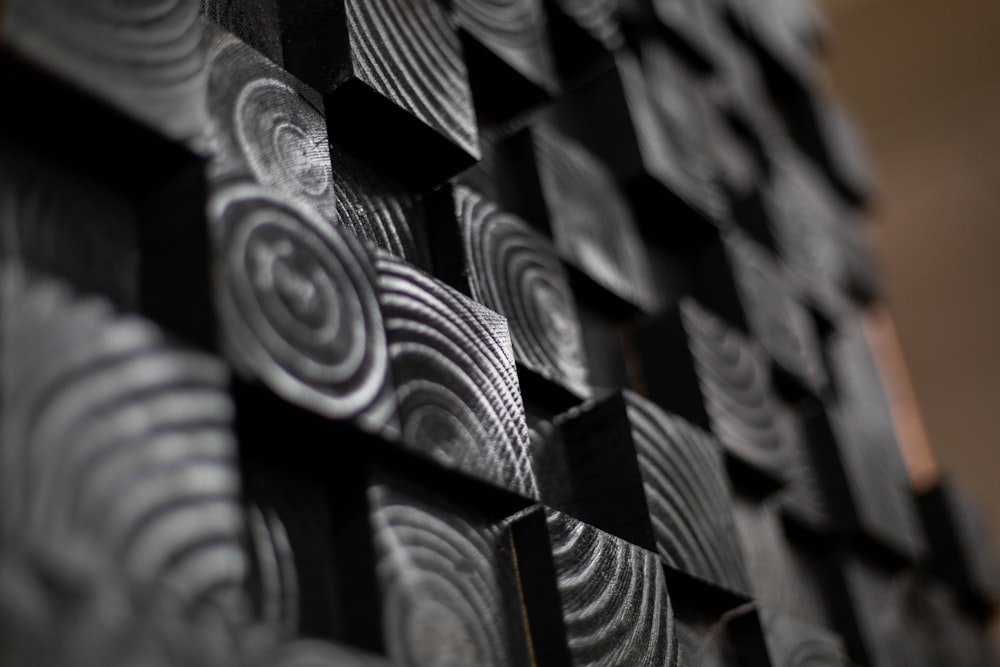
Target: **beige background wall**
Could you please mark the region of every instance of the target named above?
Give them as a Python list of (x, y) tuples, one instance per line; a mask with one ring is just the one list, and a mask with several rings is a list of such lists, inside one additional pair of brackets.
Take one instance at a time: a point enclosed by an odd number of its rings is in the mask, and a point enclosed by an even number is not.
[(971, 487), (987, 504), (997, 542), (1000, 538), (1000, 242), (1000, 0), (824, 0), (832, 29), (830, 72), (844, 101), (861, 127), (874, 158), (881, 189), (877, 211), (879, 247), (889, 304), (934, 453), (944, 469)]

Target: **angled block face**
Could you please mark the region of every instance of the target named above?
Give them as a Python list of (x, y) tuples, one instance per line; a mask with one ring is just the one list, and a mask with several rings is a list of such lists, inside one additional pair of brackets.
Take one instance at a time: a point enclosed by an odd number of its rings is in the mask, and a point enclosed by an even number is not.
[(21, 0), (6, 4), (2, 41), (12, 49), (93, 93), (112, 105), (175, 140), (201, 145), (202, 132), (207, 126), (203, 95), (206, 72), (203, 33), (205, 21), (200, 15), (198, 0), (175, 0), (166, 3), (150, 0), (124, 4), (109, 0), (83, 4), (70, 0)]
[(546, 516), (570, 653), (574, 665), (666, 665), (672, 667), (680, 664), (679, 648), (675, 633), (673, 613), (661, 563), (656, 555), (550, 509)]
[(426, 217), (423, 205), (415, 193), (381, 174), (376, 170), (337, 146), (331, 146), (331, 160), (336, 177), (335, 184), (337, 222), (351, 231), (354, 235), (407, 262), (425, 270), (431, 269), (431, 255), (426, 230)]
[(239, 590), (247, 568), (243, 550), (239, 476), (232, 428), (233, 406), (226, 392), (229, 372), (215, 357), (178, 346), (147, 320), (118, 314), (104, 298), (81, 296), (65, 284), (5, 262), (0, 267), (0, 366), (3, 370), (0, 414), (4, 427), (0, 474), (5, 499), (0, 508), (0, 533), (30, 552), (77, 586), (121, 585), (144, 590), (150, 603), (166, 590), (180, 610), (193, 615), (213, 611), (233, 614), (245, 603)]
[(384, 640), (387, 653), (397, 665), (426, 665), (447, 664), (504, 666), (528, 664), (528, 644), (521, 625), (516, 574), (506, 546), (505, 531), (470, 509), (457, 507), (425, 493), (421, 494), (392, 483), (376, 480), (368, 489), (376, 557), (375, 565), (382, 599)]
[(794, 617), (769, 610), (763, 610), (760, 615), (768, 650), (773, 664), (783, 667), (846, 667), (850, 664), (841, 638), (836, 634), (822, 628), (801, 621)]
[(819, 341), (813, 323), (805, 309), (787, 289), (776, 267), (764, 248), (743, 234), (734, 230), (726, 236), (725, 244), (735, 281), (751, 331), (756, 339), (774, 362), (778, 370), (790, 376), (807, 390), (818, 394), (827, 382)]
[(633, 394), (626, 392), (627, 410), (658, 551), (668, 566), (742, 597), (751, 597), (751, 587), (733, 522), (730, 489), (725, 473), (720, 446), (711, 436), (678, 417), (666, 413), (652, 403)]
[(896, 437), (889, 407), (862, 321), (855, 317), (842, 320), (839, 331), (829, 342), (833, 377), (840, 400), (832, 411), (832, 423), (838, 438), (840, 451), (855, 509), (858, 526), (863, 533), (885, 547), (907, 558), (918, 558), (926, 549), (920, 530), (914, 497)]
[(311, 207), (331, 223), (337, 220), (334, 195), (334, 174), (331, 166), (323, 104), (320, 96), (233, 35), (210, 24), (206, 29), (208, 45), (207, 66), (207, 106), (212, 120), (213, 158), (209, 168), (210, 177), (216, 181), (239, 177), (248, 178)]
[(664, 173), (666, 184), (687, 204), (709, 220), (718, 221), (725, 220), (729, 213), (726, 196), (720, 185), (721, 170), (709, 143), (709, 130), (704, 119), (698, 93), (690, 76), (665, 44), (654, 40), (648, 40), (640, 44), (644, 76), (656, 114), (664, 128), (664, 136), (669, 142), (669, 171)]
[(454, 192), (455, 212), (460, 227), (466, 264), (470, 272), (471, 292), (475, 299), (506, 317), (510, 326), (514, 354), (517, 361), (545, 377), (565, 386), (582, 397), (589, 396), (588, 373), (579, 318), (566, 271), (549, 241), (518, 218), (502, 211), (468, 187), (457, 186)]
[(625, 38), (622, 30), (620, 9), (616, 0), (550, 0), (550, 6), (553, 6), (572, 20), (608, 51), (615, 51), (625, 46)]
[(642, 308), (652, 308), (656, 303), (651, 271), (632, 215), (624, 196), (605, 166), (579, 144), (549, 128), (542, 128), (535, 132), (535, 150), (543, 192), (548, 206), (549, 221), (554, 241), (561, 255), (579, 268), (599, 285), (630, 303)]
[(772, 497), (760, 502), (738, 495), (732, 508), (738, 535), (757, 601), (765, 607), (799, 618), (819, 627), (828, 627), (831, 623), (826, 610), (826, 579), (818, 556), (795, 542), (784, 528), (777, 499)]
[(73, 280), (78, 287), (107, 295), (119, 305), (135, 308), (139, 305), (139, 237), (135, 211), (128, 200), (101, 184), (62, 168), (43, 158), (4, 142), (0, 147), (0, 209), (0, 257), (8, 260), (16, 258), (55, 275)]
[(791, 445), (775, 420), (775, 399), (767, 370), (754, 348), (741, 336), (693, 300), (686, 299), (681, 302), (680, 312), (712, 431), (730, 453), (766, 475), (778, 480), (785, 478), (792, 453)]
[(332, 225), (312, 209), (286, 197), (254, 185), (237, 182), (216, 190), (209, 204), (211, 230), (216, 250), (214, 289), (220, 321), (222, 345), (238, 369), (262, 382), (289, 402), (331, 418), (353, 420), (367, 430), (391, 432), (398, 430), (385, 331), (380, 310), (376, 272), (365, 249), (347, 231)]
[(381, 252), (376, 259), (382, 307), (397, 390), (404, 441), (445, 463), (532, 498), (538, 493), (528, 449), (528, 434), (506, 319), (429, 276)]
[(555, 72), (546, 23), (547, 19), (542, 0), (457, 0), (452, 3), (454, 18), (464, 33), (464, 55), (468, 65), (474, 100), (480, 120), (502, 121), (527, 110), (549, 98), (555, 88)]
[(325, 96), (330, 135), (337, 143), (375, 165), (400, 182), (422, 188), (433, 188), (479, 159), (478, 132), (459, 38), (446, 8), (435, 0), (315, 0), (282, 3), (286, 68)]

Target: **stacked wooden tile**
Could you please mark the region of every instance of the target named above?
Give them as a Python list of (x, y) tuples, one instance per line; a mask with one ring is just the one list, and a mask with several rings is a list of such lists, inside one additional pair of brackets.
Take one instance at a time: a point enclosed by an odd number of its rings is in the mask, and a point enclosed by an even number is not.
[(988, 540), (960, 491), (945, 484), (915, 495), (908, 482), (863, 318), (879, 289), (862, 222), (872, 179), (818, 65), (823, 20), (807, 0), (99, 0), (11, 0), (0, 5), (0, 71), (16, 95), (0, 112), (0, 620), (0, 664), (413, 665), (991, 665), (986, 628), (999, 588)]

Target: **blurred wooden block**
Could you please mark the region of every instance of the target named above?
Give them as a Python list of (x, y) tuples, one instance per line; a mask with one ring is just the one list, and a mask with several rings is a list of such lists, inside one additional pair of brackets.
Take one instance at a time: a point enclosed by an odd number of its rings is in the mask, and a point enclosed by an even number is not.
[(595, 157), (579, 144), (548, 127), (535, 130), (535, 153), (543, 191), (548, 207), (548, 226), (560, 254), (600, 286), (635, 307), (646, 309), (655, 307), (657, 300), (653, 287), (651, 271), (629, 207), (611, 174)]
[(424, 203), (413, 191), (398, 184), (336, 145), (330, 145), (331, 162), (336, 176), (335, 183), (337, 221), (356, 236), (393, 255), (426, 271), (433, 270)]
[(508, 325), (506, 319), (426, 274), (380, 251), (375, 260), (380, 296), (405, 443), (462, 470), (531, 498), (538, 494), (528, 449), (528, 435)]
[(615, 0), (546, 0), (545, 4), (549, 18), (548, 23), (556, 68), (565, 86), (571, 88), (588, 80), (613, 64), (612, 54), (625, 47), (625, 35), (622, 27), (619, 3)]
[(889, 406), (867, 338), (859, 318), (853, 317), (841, 321), (829, 344), (832, 374), (838, 400), (831, 408), (832, 426), (837, 437), (857, 526), (861, 533), (875, 543), (903, 558), (912, 560), (922, 558), (927, 548), (921, 533), (915, 500), (895, 434)]
[[(688, 72), (666, 45), (654, 38), (646, 38), (640, 44), (640, 54), (644, 73), (654, 108), (664, 128), (664, 136), (670, 142), (664, 167), (669, 163), (669, 173), (663, 173), (670, 190), (695, 215), (712, 224), (721, 224), (729, 219), (729, 202), (720, 182), (720, 169), (710, 145), (697, 85)], [(696, 219), (689, 222), (693, 225), (699, 224)], [(672, 6), (680, 4), (673, 1)]]
[(738, 494), (733, 505), (733, 513), (741, 545), (757, 601), (764, 607), (799, 619), (821, 628), (832, 627), (833, 621), (827, 610), (826, 591), (830, 583), (823, 566), (823, 552), (811, 551), (795, 540), (784, 528), (779, 504), (774, 497), (761, 501)]
[[(171, 139), (203, 147), (203, 133), (209, 125), (203, 98), (206, 75), (204, 30), (205, 20), (200, 16), (198, 0), (179, 0), (164, 6), (148, 1), (124, 4), (109, 0), (83, 4), (70, 0), (16, 0), (3, 6), (3, 47), (40, 66)], [(105, 146), (114, 142), (104, 137)], [(73, 124), (82, 120), (74, 116)]]
[(732, 495), (724, 467), (720, 445), (706, 433), (634, 394), (626, 392), (626, 409), (658, 552), (669, 567), (743, 598), (751, 597), (751, 587), (732, 517)]
[[(442, 191), (442, 209), (450, 204), (451, 211), (440, 211), (440, 221), (435, 221), (439, 274), (455, 287), (506, 318), (510, 327), (514, 356), (520, 365), (580, 398), (566, 397), (571, 404), (590, 396), (589, 378), (580, 323), (566, 270), (550, 241), (515, 216), (500, 209), (477, 192), (465, 186), (458, 185)], [(542, 393), (557, 391), (556, 385), (537, 388)], [(451, 268), (444, 266), (449, 259), (462, 265)]]
[(650, 14), (666, 28), (665, 34), (667, 43), (684, 57), (689, 66), (703, 75), (711, 74), (716, 67), (710, 33), (706, 26), (705, 12), (713, 10), (706, 8), (710, 3), (686, 0), (645, 0), (650, 7)]
[(512, 544), (503, 525), (463, 503), (462, 507), (428, 492), (385, 477), (376, 477), (368, 489), (375, 554), (374, 569), (377, 575), (386, 653), (398, 664), (524, 665), (530, 664), (530, 640), (522, 623), (521, 596)]
[(684, 664), (694, 667), (771, 667), (771, 663), (757, 611), (751, 607), (723, 615), (717, 612), (703, 609), (696, 604), (677, 601), (675, 607), (677, 632)]
[(779, 387), (793, 395), (803, 391), (818, 395), (822, 394), (828, 381), (819, 341), (813, 321), (804, 307), (788, 289), (771, 257), (764, 248), (741, 233), (733, 229), (725, 238), (725, 247), (733, 279), (748, 326), (754, 337), (771, 358)]
[(676, 308), (644, 323), (636, 330), (636, 339), (642, 360), (648, 395), (664, 408), (715, 434), (741, 472), (750, 472), (749, 483), (772, 488), (785, 482), (793, 455), (792, 445), (776, 422), (775, 397), (768, 372), (756, 349), (741, 335), (691, 298), (685, 296)]
[(307, 2), (281, 2), (285, 67), (325, 97), (330, 138), (404, 185), (430, 189), (479, 159), (478, 132), (459, 38), (446, 9), (434, 0), (311, 0)]
[(919, 494), (917, 500), (929, 550), (931, 565), (935, 572), (956, 588), (961, 596), (973, 604), (973, 608), (981, 611), (992, 610), (1000, 597), (1000, 567), (983, 512), (969, 493), (954, 484), (944, 482)]
[[(545, 602), (558, 604), (558, 609), (538, 609), (540, 601), (528, 609), (529, 617), (561, 615), (570, 660), (544, 663), (581, 665), (602, 664), (650, 664), (674, 666), (680, 664), (679, 646), (675, 635), (672, 608), (660, 560), (652, 553), (556, 511), (541, 509), (522, 517), (512, 526), (513, 544), (519, 561), (536, 563), (551, 559), (557, 590), (557, 599), (548, 598)], [(524, 524), (545, 522), (544, 534), (538, 535), (537, 527)], [(559, 627), (557, 619), (549, 622), (551, 628)], [(543, 549), (552, 549), (548, 554), (540, 553)]]
[(398, 433), (397, 401), (391, 376), (390, 360), (375, 268), (365, 248), (347, 231), (332, 224), (307, 205), (258, 186), (238, 181), (216, 188), (208, 207), (215, 254), (213, 286), (220, 327), (220, 344), (242, 375), (258, 380), (287, 401), (333, 419), (353, 421), (369, 431)]
[[(4, 596), (26, 615), (41, 614), (37, 619), (17, 619), (38, 632), (50, 631), (82, 654), (109, 655), (72, 633), (79, 613), (107, 614), (107, 608), (80, 600), (72, 613), (66, 611), (74, 597), (110, 596), (124, 605), (128, 596), (153, 607), (167, 598), (178, 615), (239, 614), (245, 605), (240, 588), (249, 568), (244, 553), (236, 441), (233, 435), (233, 404), (227, 393), (229, 370), (214, 356), (180, 345), (147, 319), (121, 313), (104, 297), (79, 293), (68, 284), (5, 259), (0, 262), (0, 413), (4, 431), (0, 471), (0, 530), (4, 535), (5, 551), (22, 550), (21, 558), (53, 573), (43, 591)], [(53, 620), (62, 615), (66, 628)], [(87, 637), (99, 643), (107, 637)]]
[(768, 650), (773, 664), (791, 667), (817, 666), (828, 667), (848, 667), (849, 663), (846, 650), (840, 637), (834, 633), (817, 626), (806, 623), (792, 616), (764, 609), (760, 615)]
[(615, 66), (602, 72), (586, 83), (564, 94), (553, 113), (560, 127), (605, 163), (618, 181), (624, 184), (635, 207), (635, 212), (644, 231), (653, 239), (667, 243), (696, 244), (710, 229), (710, 225), (692, 223), (684, 218), (684, 207), (679, 205), (677, 195), (671, 191), (671, 179), (676, 169), (669, 153), (673, 144), (657, 112), (639, 60), (628, 51), (615, 54)]
[(546, 27), (547, 19), (542, 0), (452, 0), (452, 13), (462, 30), (463, 54), (469, 70), (469, 79), (475, 104), (481, 120), (503, 122), (534, 107), (550, 98), (556, 87), (554, 65)]
[[(1, 253), (7, 256), (22, 254), (24, 259), (111, 297), (119, 307), (143, 313), (174, 334), (204, 347), (212, 346), (213, 317), (208, 290), (208, 245), (205, 231), (204, 166), (202, 159), (186, 146), (169, 139), (104, 100), (94, 98), (5, 49), (0, 49), (0, 71), (10, 86), (33, 91), (18, 104), (3, 107), (0, 137), (6, 159), (4, 180), (7, 230)], [(73, 113), (74, 123), (65, 122), (65, 113)]]

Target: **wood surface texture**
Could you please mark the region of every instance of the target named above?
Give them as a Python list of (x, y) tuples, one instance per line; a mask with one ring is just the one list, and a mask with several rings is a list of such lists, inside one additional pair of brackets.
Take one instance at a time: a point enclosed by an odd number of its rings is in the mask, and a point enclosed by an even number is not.
[(882, 294), (863, 209), (872, 189), (867, 165), (821, 72), (822, 18), (798, 0), (9, 0), (0, 3), (0, 76), (10, 91), (0, 115), (0, 665), (259, 667), (414, 666), (995, 667), (987, 630), (1000, 593), (997, 560), (958, 483), (910, 488), (876, 357), (861, 322)]

